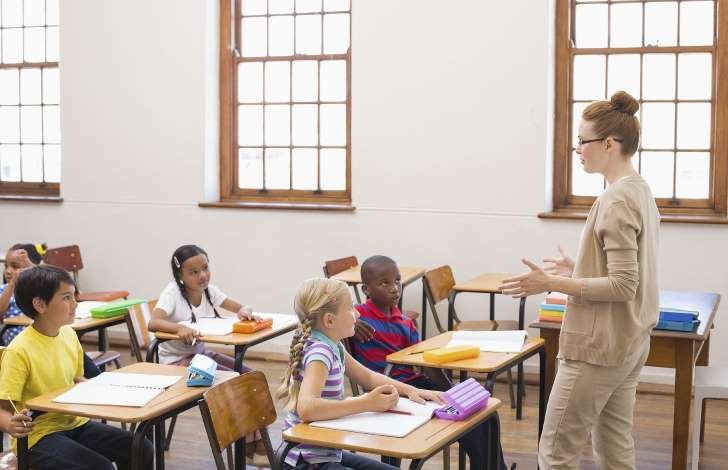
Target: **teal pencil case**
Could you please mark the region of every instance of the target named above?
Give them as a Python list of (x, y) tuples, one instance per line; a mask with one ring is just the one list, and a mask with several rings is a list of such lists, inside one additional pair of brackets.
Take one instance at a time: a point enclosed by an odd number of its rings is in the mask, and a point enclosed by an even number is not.
[(193, 358), (188, 367), (187, 386), (196, 387), (207, 387), (211, 386), (214, 380), (217, 368), (217, 363), (212, 359), (206, 356), (197, 353)]
[(144, 299), (124, 299), (122, 300), (112, 302), (90, 309), (91, 317), (99, 319), (128, 314), (128, 308), (146, 302)]

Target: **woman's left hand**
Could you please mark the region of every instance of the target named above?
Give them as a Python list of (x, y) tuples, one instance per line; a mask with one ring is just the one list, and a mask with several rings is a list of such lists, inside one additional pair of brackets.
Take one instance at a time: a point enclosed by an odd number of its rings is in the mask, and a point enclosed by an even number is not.
[(442, 392), (422, 389), (416, 389), (408, 394), (408, 398), (414, 402), (422, 404), (425, 400), (429, 401), (433, 401), (440, 404), (444, 404), (445, 403), (442, 397)]
[(550, 290), (550, 286), (553, 276), (546, 273), (538, 266), (525, 258), (521, 261), (530, 268), (529, 272), (511, 278), (505, 279), (499, 287), (503, 294), (510, 295), (514, 298), (519, 298), (546, 292)]

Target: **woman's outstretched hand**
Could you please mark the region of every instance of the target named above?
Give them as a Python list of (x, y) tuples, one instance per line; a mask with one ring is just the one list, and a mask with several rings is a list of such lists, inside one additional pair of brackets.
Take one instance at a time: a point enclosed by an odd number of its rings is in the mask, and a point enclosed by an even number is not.
[(552, 258), (544, 258), (542, 261), (549, 264), (543, 270), (548, 274), (568, 277), (572, 276), (574, 266), (574, 262), (564, 251), (559, 244), (558, 249), (561, 256)]
[(514, 298), (520, 298), (545, 292), (551, 290), (550, 287), (552, 276), (548, 274), (538, 266), (527, 259), (523, 258), (521, 262), (530, 268), (530, 271), (520, 275), (503, 280), (502, 284), (499, 287), (502, 293), (506, 295), (510, 295)]

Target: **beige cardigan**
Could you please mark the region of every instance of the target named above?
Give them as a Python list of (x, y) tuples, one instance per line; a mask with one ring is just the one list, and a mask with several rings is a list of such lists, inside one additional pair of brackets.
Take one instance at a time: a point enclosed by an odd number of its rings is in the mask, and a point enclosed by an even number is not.
[(569, 296), (560, 336), (559, 358), (577, 360), (600, 366), (616, 366), (621, 364), (629, 354), (636, 351), (638, 346), (649, 340), (649, 332), (656, 325), (659, 307), (657, 267), (659, 225), (659, 213), (648, 185), (641, 176), (628, 176), (610, 185), (592, 206), (583, 231), (572, 277), (581, 280), (581, 295), (577, 297)]

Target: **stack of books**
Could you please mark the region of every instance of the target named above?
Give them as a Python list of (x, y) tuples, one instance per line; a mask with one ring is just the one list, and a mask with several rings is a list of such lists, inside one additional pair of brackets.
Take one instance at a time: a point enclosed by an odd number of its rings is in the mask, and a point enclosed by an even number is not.
[(694, 331), (698, 328), (700, 321), (698, 317), (699, 313), (695, 311), (664, 307), (660, 307), (658, 324), (655, 329), (675, 331), (690, 332)]
[(539, 321), (559, 323), (562, 322), (567, 299), (567, 295), (561, 293), (553, 292), (548, 294), (543, 302), (541, 303), (539, 313)]

